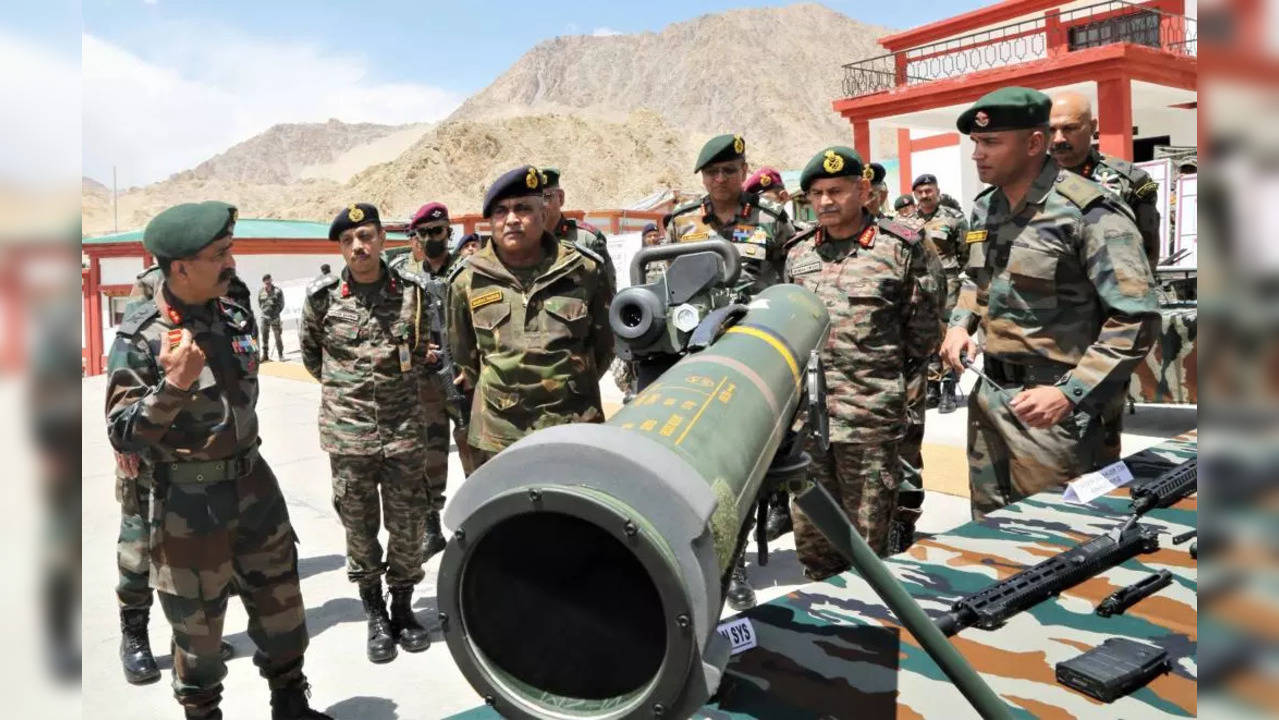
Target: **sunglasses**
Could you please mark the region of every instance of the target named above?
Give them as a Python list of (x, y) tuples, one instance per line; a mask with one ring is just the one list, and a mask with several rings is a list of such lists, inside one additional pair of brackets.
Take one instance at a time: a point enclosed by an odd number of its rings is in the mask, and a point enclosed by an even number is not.
[(445, 226), (443, 227), (437, 227), (429, 228), (423, 227), (415, 228), (413, 232), (419, 238), (424, 238), (447, 234), (449, 227)]

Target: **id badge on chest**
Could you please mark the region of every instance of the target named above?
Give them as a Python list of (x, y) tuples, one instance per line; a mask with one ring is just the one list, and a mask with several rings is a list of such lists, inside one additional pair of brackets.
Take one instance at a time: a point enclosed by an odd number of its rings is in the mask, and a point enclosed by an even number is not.
[(409, 347), (405, 344), (397, 345), (399, 361), (401, 372), (408, 372), (411, 368), (411, 356)]

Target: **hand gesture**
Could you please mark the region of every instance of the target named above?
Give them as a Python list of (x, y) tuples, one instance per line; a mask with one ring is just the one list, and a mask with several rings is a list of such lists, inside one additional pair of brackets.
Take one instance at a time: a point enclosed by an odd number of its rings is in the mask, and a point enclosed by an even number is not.
[(158, 360), (165, 373), (165, 381), (178, 390), (187, 390), (194, 384), (205, 366), (205, 354), (194, 342), (193, 336), (189, 330), (182, 328), (180, 343), (171, 350), (167, 342), (163, 343)]

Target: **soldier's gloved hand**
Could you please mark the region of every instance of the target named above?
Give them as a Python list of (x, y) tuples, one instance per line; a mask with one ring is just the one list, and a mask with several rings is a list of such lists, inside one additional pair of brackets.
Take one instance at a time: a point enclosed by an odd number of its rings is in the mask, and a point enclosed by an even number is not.
[(1042, 385), (1023, 390), (1009, 402), (1009, 406), (1017, 417), (1028, 426), (1036, 428), (1047, 428), (1056, 424), (1073, 412), (1074, 405), (1059, 387), (1048, 385)]
[(140, 456), (135, 453), (127, 453), (115, 452), (115, 456), (118, 469), (123, 476), (132, 479), (136, 478), (139, 472)]
[(165, 372), (165, 382), (179, 390), (187, 390), (194, 384), (205, 366), (205, 354), (194, 342), (193, 336), (188, 329), (182, 329), (180, 343), (170, 350), (168, 343), (163, 343), (158, 360)]
[(978, 345), (965, 328), (956, 326), (949, 328), (944, 338), (939, 354), (943, 362), (956, 372), (963, 374), (964, 366), (961, 356), (966, 355), (970, 363), (976, 359), (979, 351)]

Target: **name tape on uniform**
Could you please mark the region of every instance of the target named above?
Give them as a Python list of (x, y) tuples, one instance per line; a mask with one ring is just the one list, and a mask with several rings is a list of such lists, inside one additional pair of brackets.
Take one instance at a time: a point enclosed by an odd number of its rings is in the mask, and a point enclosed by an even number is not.
[(1121, 460), (1098, 470), (1082, 475), (1068, 485), (1063, 497), (1066, 502), (1077, 504), (1085, 504), (1107, 493), (1132, 481), (1133, 476), (1126, 463)]
[(965, 240), (967, 244), (979, 243), (985, 241), (988, 231), (984, 230), (974, 230), (966, 233)]
[(470, 306), (472, 310), (500, 301), (503, 297), (503, 290), (497, 289), (471, 298), (470, 302)]
[(757, 638), (753, 626), (748, 617), (740, 617), (717, 625), (717, 632), (731, 643), (731, 654), (734, 655), (757, 646)]

